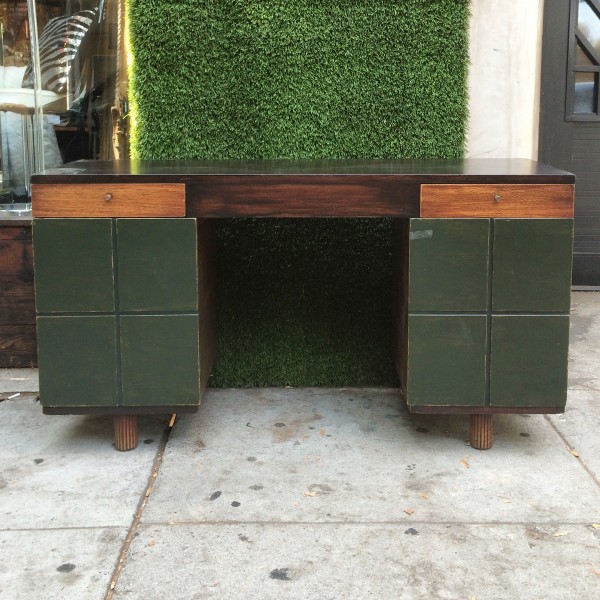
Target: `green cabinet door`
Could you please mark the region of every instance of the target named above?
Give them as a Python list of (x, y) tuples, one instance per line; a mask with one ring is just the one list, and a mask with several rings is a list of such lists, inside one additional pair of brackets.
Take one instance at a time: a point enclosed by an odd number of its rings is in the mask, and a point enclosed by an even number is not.
[(561, 312), (568, 313), (570, 308), (570, 296), (573, 226), (573, 219), (496, 219), (494, 225), (494, 247), (492, 308), (494, 312)]
[(491, 406), (504, 407), (549, 407), (563, 409), (566, 402), (569, 329), (569, 317), (565, 315), (500, 315), (492, 317), (491, 336), (490, 395)]
[(121, 311), (194, 312), (198, 310), (197, 237), (195, 219), (117, 219), (117, 244), (119, 303)]
[(117, 373), (116, 320), (114, 316), (42, 316), (37, 319), (40, 401), (44, 407), (70, 407), (115, 406), (118, 398)]
[(472, 315), (449, 316), (410, 315), (408, 325), (408, 361), (407, 398), (409, 405), (436, 406), (484, 406), (486, 397), (486, 355), (487, 343), (486, 316)]
[(409, 312), (483, 312), (487, 311), (488, 291), (488, 270), (490, 221), (486, 219), (410, 219), (409, 246), (410, 263), (409, 272)]
[(199, 324), (197, 315), (134, 315), (120, 317), (122, 402), (123, 406), (198, 405), (200, 395)]
[(51, 313), (82, 313), (113, 312), (115, 307), (113, 268), (113, 244), (112, 225), (110, 219), (33, 219), (34, 266), (37, 310), (40, 314)]

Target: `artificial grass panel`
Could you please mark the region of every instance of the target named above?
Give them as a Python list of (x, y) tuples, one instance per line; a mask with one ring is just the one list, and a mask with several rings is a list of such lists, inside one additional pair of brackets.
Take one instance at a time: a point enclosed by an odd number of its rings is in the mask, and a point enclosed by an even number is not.
[[(162, 159), (191, 158), (449, 158), (462, 156), (467, 112), (468, 0), (129, 0), (132, 54), (131, 95), (133, 114), (132, 152), (134, 157)], [(347, 385), (392, 384), (390, 237), (390, 221), (309, 220), (305, 221), (240, 220), (218, 223), (219, 279), (219, 347), (213, 385)]]
[[(221, 299), (218, 316), (220, 345), (212, 382), (213, 386), (322, 385), (392, 385), (396, 382), (392, 359), (393, 332), (390, 322), (392, 303), (389, 221), (360, 219), (262, 219), (217, 221), (220, 244), (217, 263), (218, 271), (236, 275), (219, 278), (217, 293)], [(240, 238), (248, 251), (240, 251)]]

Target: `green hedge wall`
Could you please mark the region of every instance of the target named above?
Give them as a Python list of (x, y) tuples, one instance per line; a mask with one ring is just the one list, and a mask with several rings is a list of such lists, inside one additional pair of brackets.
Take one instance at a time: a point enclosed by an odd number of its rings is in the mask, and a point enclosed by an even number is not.
[[(462, 156), (467, 115), (468, 26), (469, 0), (129, 0), (131, 46), (132, 156), (139, 158), (449, 158)], [(385, 220), (267, 220), (217, 221), (219, 317), (219, 348), (213, 380), (215, 386), (289, 385), (394, 385), (391, 331), (390, 223)]]

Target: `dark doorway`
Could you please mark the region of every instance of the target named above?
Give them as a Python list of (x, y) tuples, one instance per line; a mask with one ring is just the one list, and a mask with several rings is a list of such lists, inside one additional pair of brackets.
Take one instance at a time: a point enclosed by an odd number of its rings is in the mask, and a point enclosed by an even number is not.
[(600, 56), (600, 0), (546, 0), (544, 8), (544, 21), (542, 55), (539, 154), (539, 161), (576, 173), (574, 259), (573, 268), (573, 285), (600, 287)]

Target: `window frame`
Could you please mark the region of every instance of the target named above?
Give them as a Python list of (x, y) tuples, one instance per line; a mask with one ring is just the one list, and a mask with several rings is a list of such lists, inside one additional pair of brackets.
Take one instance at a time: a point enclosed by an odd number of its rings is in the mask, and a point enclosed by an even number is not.
[[(571, 0), (570, 11), (568, 61), (568, 67), (566, 93), (566, 108), (565, 121), (600, 122), (600, 51), (595, 50), (578, 27), (579, 6), (580, 0)], [(595, 111), (590, 113), (574, 113), (576, 73), (595, 73)], [(597, 63), (589, 66), (579, 66), (575, 63), (578, 43), (592, 63)], [(585, 0), (596, 15), (600, 22), (600, 0)]]

